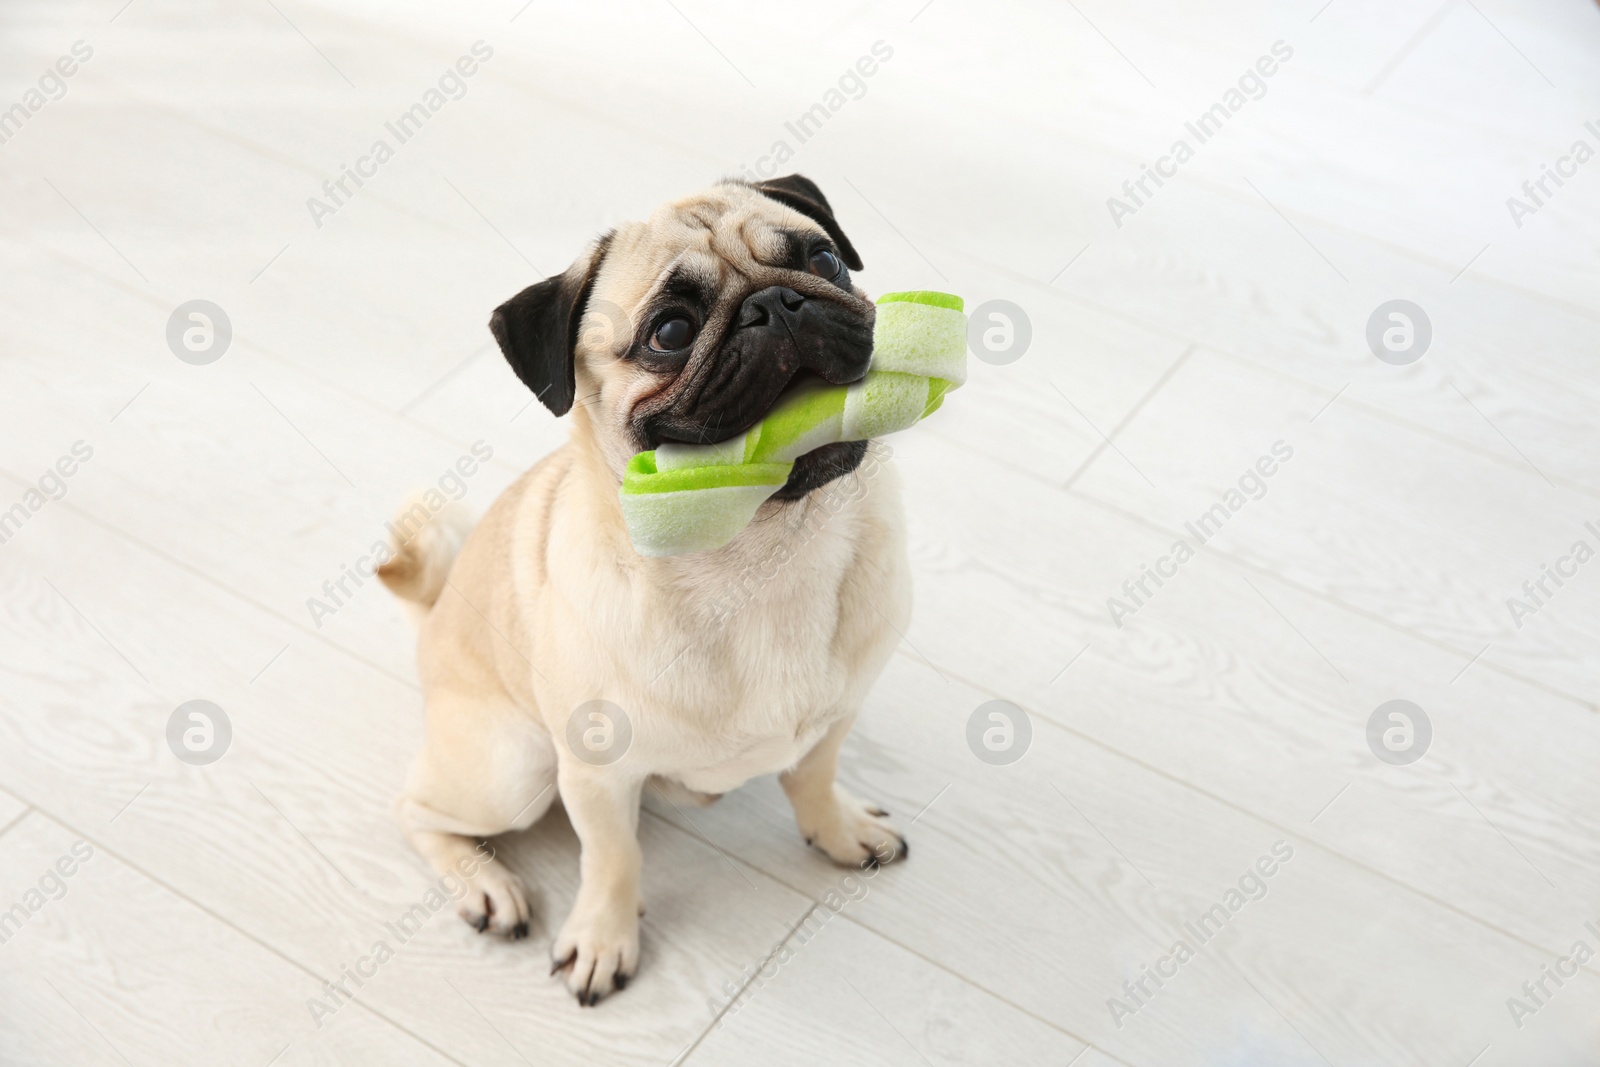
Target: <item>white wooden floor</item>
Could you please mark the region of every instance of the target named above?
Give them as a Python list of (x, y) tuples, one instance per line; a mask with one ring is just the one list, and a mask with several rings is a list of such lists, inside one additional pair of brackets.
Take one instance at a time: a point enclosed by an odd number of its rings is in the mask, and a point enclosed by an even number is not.
[[(836, 2), (762, 10), (730, 0), (425, 4), (296, 0), (12, 0), (0, 10), (0, 108), (11, 108), (80, 40), (93, 52), (0, 148), (0, 513), (22, 502), (27, 519), (0, 548), (0, 906), (28, 916), (0, 947), (0, 1064), (1037, 1064), (1573, 1067), (1600, 1062), (1600, 959), (1558, 983), (1547, 976), (1600, 946), (1600, 562), (1579, 567), (1518, 626), (1506, 603), (1600, 527), (1600, 160), (1580, 166), (1518, 226), (1506, 202), (1584, 141), (1600, 149), (1600, 8), (1587, 0)], [(909, 489), (916, 618), (846, 750), (845, 778), (913, 824), (914, 859), (884, 872), (805, 945), (790, 933), (842, 877), (801, 845), (776, 784), (762, 779), (693, 818), (648, 804), (643, 974), (623, 995), (581, 1012), (547, 974), (546, 948), (576, 889), (576, 842), (562, 814), (501, 844), (538, 896), (533, 938), (491, 943), (441, 913), (320, 1026), (307, 1006), (426, 892), (429, 877), (387, 815), (421, 728), (407, 625), (373, 582), (316, 626), (305, 603), (366, 552), (404, 492), (435, 480), (479, 439), (495, 451), (466, 494), (477, 510), (565, 434), (507, 372), (483, 325), (497, 302), (567, 263), (596, 231), (759, 162), (779, 139), (832, 199), (878, 290), (933, 287), (1022, 306), (1034, 341), (1017, 363), (982, 364), (935, 420), (893, 441)], [(480, 39), (494, 50), (464, 87), (319, 227), (306, 206)], [(1294, 455), (1120, 628), (1106, 606), (1280, 440)], [(1293, 57), (1119, 227), (1106, 207), (1281, 40)], [(968, 716), (994, 698), (1026, 708), (1032, 745), (1019, 763), (994, 767), (967, 748)], [(180, 763), (164, 736), (173, 709), (195, 698), (224, 708), (234, 737), (219, 763)], [(234, 336), (219, 362), (189, 366), (167, 347), (168, 317), (192, 298), (224, 308)], [(1393, 298), (1421, 305), (1434, 335), (1420, 361), (1391, 366), (1367, 348), (1368, 317)], [(1393, 698), (1425, 709), (1433, 739), (1419, 762), (1390, 766), (1368, 749), (1368, 717)], [(1294, 853), (1208, 944), (1187, 928), (1281, 840)], [(803, 144), (787, 128), (881, 40), (893, 55)], [(79, 441), (93, 453), (33, 511), (27, 493)], [(1180, 937), (1197, 949), (1159, 989), (1145, 975)], [(725, 985), (747, 998), (716, 1020)]]

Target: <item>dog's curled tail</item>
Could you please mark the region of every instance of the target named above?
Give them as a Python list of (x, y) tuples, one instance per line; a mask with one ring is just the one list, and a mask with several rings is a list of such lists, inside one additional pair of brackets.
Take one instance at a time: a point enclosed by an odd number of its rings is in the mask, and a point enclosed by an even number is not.
[(431, 507), (424, 492), (409, 497), (388, 526), (391, 556), (376, 570), (379, 578), (395, 595), (425, 611), (433, 605), (442, 591), (453, 564), (474, 524), (474, 520), (466, 508), (455, 502), (447, 502), (440, 508)]

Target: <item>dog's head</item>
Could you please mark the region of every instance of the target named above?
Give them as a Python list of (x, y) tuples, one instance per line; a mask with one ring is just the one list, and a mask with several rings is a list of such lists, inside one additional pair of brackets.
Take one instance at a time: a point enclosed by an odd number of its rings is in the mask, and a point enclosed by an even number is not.
[[(576, 433), (592, 433), (617, 478), (631, 455), (667, 442), (713, 444), (741, 433), (764, 417), (784, 391), (812, 378), (845, 385), (865, 375), (873, 350), (874, 306), (850, 279), (863, 265), (818, 186), (800, 175), (754, 184), (730, 181), (657, 210), (648, 222), (625, 224), (605, 236), (567, 270), (519, 293), (495, 311), (490, 326), (516, 375), (558, 416), (578, 406)], [(801, 457), (777, 499), (793, 500), (855, 469), (865, 454), (865, 442), (824, 446)]]

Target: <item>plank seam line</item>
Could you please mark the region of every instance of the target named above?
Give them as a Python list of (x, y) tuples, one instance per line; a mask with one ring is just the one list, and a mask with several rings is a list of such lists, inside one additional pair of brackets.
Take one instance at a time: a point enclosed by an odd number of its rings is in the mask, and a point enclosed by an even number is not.
[[(1478, 457), (1524, 475), (1529, 475), (1528, 463), (1522, 458), (1509, 456), (1462, 439), (1422, 423), (1418, 423), (1388, 410), (1357, 398), (1347, 397), (1342, 405), (1356, 409), (1370, 417), (1419, 435), (1430, 438), (1441, 444)], [(1325, 393), (1328, 388), (1254, 359), (1205, 342), (1197, 342), (1199, 346), (1218, 357), (1316, 393)], [(1580, 480), (1557, 472), (1550, 479), (1573, 492), (1600, 499), (1600, 491)]]
[[(1325, 393), (1328, 387), (1233, 352), (1214, 343), (1193, 340), (1180, 330), (1122, 310), (1067, 290), (1056, 289), (1031, 277), (963, 250), (946, 246), (946, 251), (996, 274), (1012, 278), (1053, 299), (1084, 307), (1128, 325), (1176, 342), (1191, 343), (1237, 362), (1277, 376), (1319, 393)], [(1441, 441), (1500, 463), (1510, 468), (1524, 468), (1525, 464), (1466, 440), (1410, 422), (1401, 416), (1359, 401), (1349, 402), (1396, 425), (1435, 437)], [(1600, 490), (1564, 475), (1557, 475), (1554, 480), (1592, 496), (1600, 497)], [(1600, 312), (1592, 316), (1600, 320)]]
[(11, 830), (25, 820), (27, 816), (35, 812), (34, 807), (30, 804), (24, 803), (23, 809), (14, 817), (2, 826), (0, 826), (0, 838), (2, 838)]
[[(321, 176), (310, 164), (255, 140), (210, 123), (202, 117), (173, 104), (140, 95), (135, 102), (155, 109), (298, 172)], [(516, 89), (567, 114), (570, 118), (596, 121), (635, 138), (640, 132), (624, 118), (586, 108), (527, 82), (513, 71), (500, 76)], [(1304, 220), (1338, 232), (1359, 243), (1388, 250), (1415, 263), (1448, 272), (1455, 267), (1425, 253), (1305, 210), (1297, 210)], [(1026, 117), (1021, 121), (1045, 138), (1065, 138), (1120, 160), (1137, 164), (1143, 160), (1128, 150), (1049, 122)], [(340, 24), (359, 35), (371, 36), (374, 32), (426, 52), (430, 43), (392, 26), (350, 17), (344, 12), (323, 10), (324, 22)], [(1482, 276), (1490, 284), (1593, 320), (1600, 320), (1600, 314), (1568, 303), (1562, 298), (1488, 274)], [(1193, 180), (1216, 195), (1242, 205), (1252, 202), (1228, 183), (1201, 176)], [(448, 230), (448, 226), (426, 215), (384, 198), (384, 206)], [(1316, 79), (1352, 94), (1345, 103), (1360, 105), (1363, 94), (1340, 81), (1317, 75)], [(1482, 138), (1483, 128), (1453, 115), (1445, 120)], [(1524, 143), (1509, 133), (1492, 127), (1494, 139), (1502, 143)], [(1414, 110), (1439, 117), (1438, 113), (1419, 106)], [(697, 154), (683, 151), (683, 145), (672, 145), (676, 150), (697, 158)]]
[[(112, 533), (198, 577), (205, 582), (216, 586), (247, 605), (262, 611), (276, 618), (284, 618), (275, 611), (256, 603), (230, 586), (174, 560), (135, 537), (94, 517), (73, 502), (63, 501), (64, 506)], [(1359, 609), (1310, 590), (1306, 590), (1297, 584), (1245, 563), (1218, 548), (1215, 554), (1233, 564), (1273, 578), (1302, 592), (1335, 607), (1374, 621), (1445, 651), (1457, 654), (1463, 653), (1430, 637), (1412, 633), (1408, 630), (1378, 616), (1368, 616)], [(1132, 756), (1060, 724), (1050, 717), (1036, 712), (1045, 721), (1093, 743), (1098, 747), (1133, 762), (1244, 814), (1282, 830), (1277, 824), (1234, 803), (1210, 793), (1202, 787), (1143, 763)], [(1542, 952), (1548, 950), (1457, 907), (1431, 897), (1425, 892), (1395, 878), (1323, 846), (1319, 846), (1330, 853), (1424, 898), (1436, 902), (1485, 927)], [(1577, 698), (1526, 679), (1489, 661), (1485, 661), (1484, 666), (1520, 683), (1534, 686), (1588, 710), (1586, 705)], [(398, 680), (393, 674), (327, 638), (312, 634), (319, 637), (327, 647), (393, 680)], [(1119, 508), (1105, 503), (1078, 490), (1073, 490), (1072, 494), (1085, 501), (1100, 507), (1129, 521), (1154, 528), (1147, 520), (1127, 514)], [(980, 692), (991, 693), (989, 689), (976, 683), (962, 675), (956, 674), (963, 683)], [(24, 481), (5, 468), (0, 468), (0, 472), (20, 482)], [(419, 688), (410, 683), (402, 683), (413, 689)], [(1074, 1039), (1081, 1040), (1078, 1035), (1069, 1033)], [(897, 649), (897, 654), (905, 654)]]
[[(90, 515), (77, 505), (69, 501), (63, 501), (63, 505), (98, 525), (112, 532), (114, 536), (125, 538), (136, 546), (150, 552), (213, 585), (217, 586), (247, 605), (262, 611), (276, 618), (284, 618), (275, 611), (256, 603), (225, 583), (220, 582), (201, 572), (192, 570), (185, 565), (179, 563), (124, 531), (105, 523)], [(1338, 608), (1378, 622), (1385, 626), (1441, 649), (1456, 654), (1464, 654), (1457, 650), (1428, 637), (1411, 633), (1405, 628), (1392, 623), (1378, 616), (1368, 616), (1359, 609), (1336, 600), (1332, 600), (1317, 592), (1304, 589), (1296, 583), (1282, 578), (1236, 559), (1221, 549), (1216, 549), (1215, 554), (1235, 565), (1243, 567), (1256, 573), (1270, 576), (1281, 582)], [(1144, 764), (1129, 754), (1123, 753), (1097, 740), (1088, 737), (1058, 723), (1048, 716), (1035, 712), (1043, 719), (1084, 739), (1093, 741), (1097, 746), (1156, 772), (1176, 783), (1181, 784), (1245, 814), (1278, 828), (1282, 827), (1266, 818), (1255, 814), (1231, 802), (1211, 794), (1199, 785), (1171, 775), (1164, 771), (1159, 771), (1151, 765)], [(1491, 661), (1484, 661), (1484, 667), (1494, 670), (1522, 684), (1528, 684), (1576, 704), (1581, 708), (1588, 710), (1581, 700), (1568, 694), (1552, 690), (1547, 687), (1523, 678), (1513, 672), (1499, 667)], [(394, 675), (339, 644), (313, 633), (320, 638), (327, 647), (393, 680), (400, 680)], [(1514, 939), (1530, 947), (1538, 948), (1541, 952), (1548, 950), (1496, 926), (1485, 919), (1481, 919), (1469, 912), (1458, 909), (1441, 901), (1435, 901), (1478, 923)], [(1080, 490), (1073, 490), (1073, 495), (1141, 525), (1152, 525), (1145, 520), (1128, 515), (1119, 509), (1087, 495)], [(1422, 896), (1426, 899), (1435, 900), (1423, 891), (1392, 877), (1328, 849), (1331, 854), (1338, 855), (1350, 862)], [(986, 688), (957, 673), (958, 678), (971, 688), (987, 693), (994, 692)], [(20, 482), (23, 480), (8, 470), (0, 467), (0, 472)], [(419, 688), (411, 683), (401, 683), (414, 690)], [(1082, 1040), (1073, 1033), (1073, 1038)]]
[[(107, 522), (70, 500), (62, 500), (58, 505), (134, 547), (158, 558), (245, 605), (261, 612), (292, 627), (297, 633), (316, 639), (329, 648), (348, 657), (388, 679), (419, 694), (422, 688), (415, 682), (404, 678), (357, 652), (334, 642), (327, 636), (254, 599), (237, 588), (171, 555), (122, 528)], [(0, 474), (24, 485), (32, 485), (7, 468), (0, 467)]]
[[(1546, 956), (1560, 956), (1561, 952), (1540, 944), (1446, 900), (1306, 835), (1302, 831), (1289, 828), (1269, 817), (1255, 812), (1199, 784), (1190, 782), (1135, 756), (1122, 752), (1101, 740), (1063, 723), (1035, 708), (1025, 708), (1030, 715), (1082, 741), (1257, 822), (1273, 828), (1313, 847), (1327, 855), (1453, 913), (1481, 927)], [(954, 671), (946, 671), (949, 676), (977, 692), (998, 698), (1013, 699)], [(895, 654), (914, 664), (923, 665), (921, 660), (897, 648)], [(1586, 965), (1586, 969), (1600, 977), (1600, 965)]]
[(1174, 363), (1169, 366), (1100, 443), (1094, 447), (1090, 454), (1059, 488), (1070, 491), (1078, 480), (1134, 419), (1150, 400), (1155, 397), (1186, 362), (1199, 346), (1199, 342), (1190, 342)]
[[(815, 911), (819, 905), (813, 901), (803, 914), (789, 929), (781, 940), (759, 961), (750, 977), (728, 1001), (685, 1050), (668, 1067), (681, 1067), (720, 1023), (747, 989), (754, 983), (762, 967), (790, 941), (795, 933)], [(649, 812), (682, 834), (687, 831), (654, 812)]]
[[(1273, 580), (1321, 602), (1456, 656), (1471, 658), (1473, 653), (1456, 647), (1440, 639), (1414, 630), (1408, 625), (1396, 623), (1367, 609), (1351, 604), (1260, 566), (1222, 548), (1213, 548), (1209, 553), (1235, 567)], [(1588, 700), (1499, 664), (1489, 659), (1482, 659), (1483, 666), (1517, 682), (1574, 705), (1585, 713), (1594, 714), (1597, 706)], [(1153, 522), (1079, 489), (1071, 491), (1078, 499), (1131, 522), (1156, 532), (1170, 535), (1170, 531)]]
[[(1254, 564), (1222, 548), (1210, 548), (1208, 553), (1237, 567), (1274, 580), (1330, 606), (1450, 654), (1470, 658), (1472, 653), (1360, 607), (1349, 603)], [(1538, 690), (1591, 714), (1600, 709), (1589, 700), (1489, 660), (1482, 660), (1483, 666), (1519, 683)], [(953, 442), (936, 428), (930, 427), (925, 431), (947, 445), (962, 447), (967, 454), (1004, 468), (1019, 476), (1054, 490), (1062, 490), (1060, 485), (1025, 467), (976, 449), (966, 442)], [(1080, 488), (1065, 491), (1067, 495), (1126, 521), (1161, 535), (1170, 537), (1171, 531), (1152, 520), (1093, 495)]]
[[(1088, 1047), (1094, 1048), (1110, 1059), (1129, 1067), (1137, 1067), (1092, 1043), (1076, 1033), (1016, 1002), (1008, 997), (930, 957), (893, 937), (840, 911), (836, 914), (849, 920), (856, 926), (918, 958), (936, 969), (977, 990), (1020, 1013)], [(736, 853), (732, 853), (740, 862), (778, 884), (812, 901), (813, 909), (821, 904), (805, 889), (795, 885), (778, 875)], [(640, 809), (678, 832), (699, 841), (699, 837), (686, 828), (678, 825), (665, 815), (649, 808)]]
[[(1317, 392), (1326, 391), (1324, 386), (1210, 343), (1193, 341), (1176, 329), (1127, 313), (1069, 291), (1059, 291), (975, 255), (954, 248), (955, 253), (994, 272), (1015, 277), (1028, 284), (1045, 290), (1049, 296), (1081, 305), (1144, 330), (1198, 346), (1226, 359)], [(289, 371), (343, 398), (352, 399), (379, 414), (386, 415), (426, 435), (459, 448), (467, 445), (440, 429), (413, 417), (405, 409), (414, 401), (397, 408), (377, 402), (370, 395), (355, 392), (243, 336), (238, 342)], [(1525, 474), (1525, 463), (1450, 434), (1411, 421), (1399, 415), (1359, 400), (1351, 400), (1348, 404), (1382, 420)], [(164, 310), (168, 305), (158, 298), (59, 251), (40, 244), (32, 238), (0, 225), (0, 234), (10, 235), (48, 256), (100, 279), (104, 283)], [(1600, 499), (1600, 490), (1558, 472), (1552, 479), (1571, 490)], [(498, 457), (490, 461), (511, 473), (524, 473), (520, 466)], [(1096, 449), (1091, 461), (1105, 447), (1103, 441)], [(1068, 489), (1082, 472), (1078, 472), (1067, 482)], [(1114, 440), (1122, 426), (1110, 434)]]
[[(47, 809), (20, 797), (43, 817), (90, 843), (132, 871), (278, 958), (314, 981), (323, 982), (325, 978), (251, 931), (239, 925), (160, 877), (150, 872), (124, 854), (108, 846)], [(353, 1004), (459, 1067), (470, 1067), (363, 1000), (352, 1000)]]
[[(469, 445), (446, 432), (394, 407), (376, 401), (370, 395), (352, 390), (278, 353), (259, 342), (244, 336), (235, 336), (234, 341), (242, 347), (253, 350), (293, 375), (313, 383), (339, 398), (356, 403), (374, 412), (397, 420), (408, 428), (465, 451)], [(11, 237), (44, 255), (93, 277), (102, 283), (155, 309), (166, 309), (172, 305), (154, 294), (129, 284), (73, 257), (41, 243), (31, 236), (0, 224), (0, 234)], [(526, 468), (499, 457), (487, 461), (511, 473), (525, 473)], [(43, 349), (61, 355), (58, 350), (42, 345)]]

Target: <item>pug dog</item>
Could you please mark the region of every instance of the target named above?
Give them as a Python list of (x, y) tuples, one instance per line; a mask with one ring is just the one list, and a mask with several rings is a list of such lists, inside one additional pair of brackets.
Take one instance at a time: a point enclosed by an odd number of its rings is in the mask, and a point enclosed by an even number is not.
[(790, 477), (744, 531), (720, 549), (667, 558), (641, 558), (630, 543), (617, 496), (629, 458), (667, 442), (716, 443), (750, 429), (784, 393), (818, 379), (841, 386), (865, 375), (873, 353), (874, 305), (852, 279), (863, 264), (816, 183), (795, 175), (755, 184), (728, 180), (601, 236), (569, 269), (517, 293), (494, 312), (489, 327), (516, 376), (556, 417), (570, 415), (570, 440), (519, 478), (472, 528), (452, 513), (428, 519), (404, 512), (393, 525), (404, 534), (379, 576), (419, 617), (418, 669), (425, 696), (426, 736), (395, 813), (413, 847), (441, 874), (473, 868), (459, 914), (474, 928), (518, 939), (528, 933), (529, 895), (516, 873), (476, 852), (482, 838), (530, 827), (560, 797), (581, 845), (581, 885), (551, 949), (553, 968), (581, 1005), (590, 1006), (634, 977), (640, 962), (641, 856), (636, 827), (647, 786), (675, 805), (708, 802), (760, 774), (777, 773), (804, 841), (845, 867), (871, 867), (907, 856), (907, 845), (885, 811), (850, 794), (835, 781), (842, 742), (909, 620), (910, 584), (898, 483), (892, 465), (865, 442), (826, 445), (799, 458)]

